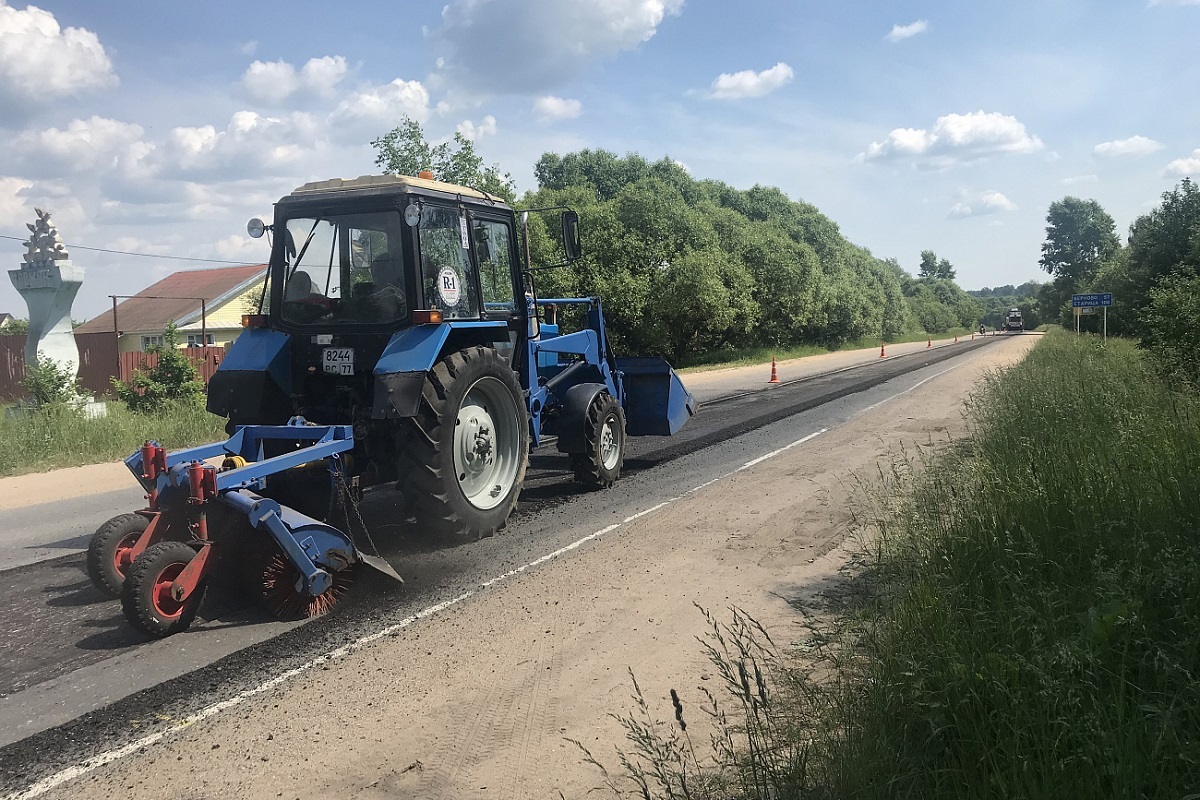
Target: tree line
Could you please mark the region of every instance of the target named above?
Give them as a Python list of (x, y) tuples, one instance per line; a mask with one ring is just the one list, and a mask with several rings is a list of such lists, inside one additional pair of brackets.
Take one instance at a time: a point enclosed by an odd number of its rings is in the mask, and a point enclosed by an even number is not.
[[(667, 157), (652, 162), (639, 155), (587, 149), (564, 155), (545, 153), (534, 166), (537, 188), (515, 199), (511, 177), (479, 158), (471, 142), (461, 137), (438, 148), (429, 147), (418, 124), (409, 120), (375, 142), (377, 164), (386, 171), (410, 174), (437, 161), (437, 179), (488, 189), (522, 208), (569, 206), (580, 213), (585, 257), (566, 267), (536, 273), (540, 296), (600, 295), (616, 349), (625, 354), (662, 354), (681, 364), (717, 352), (753, 347), (816, 344), (830, 347), (870, 337), (891, 340), (916, 332), (937, 333), (976, 326), (983, 308), (954, 282), (954, 266), (931, 251), (922, 252), (920, 274), (914, 278), (894, 259), (881, 259), (844, 238), (836, 224), (810, 204), (790, 198), (778, 188), (758, 185), (742, 191), (720, 181), (693, 178), (685, 168)], [(530, 247), (535, 264), (556, 263), (559, 249), (550, 215), (531, 214)]]
[[(1050, 205), (1040, 264), (1053, 278), (1040, 289), (1039, 301), (1047, 313), (1066, 326), (1074, 326), (1071, 294), (1112, 292), (1115, 302), (1107, 314), (1108, 333), (1138, 338), (1167, 373), (1194, 386), (1200, 383), (1200, 188), (1187, 177), (1163, 196), (1161, 204), (1132, 222), (1126, 242), (1122, 245), (1113, 219), (1097, 201), (1067, 197)], [(1081, 327), (1093, 330), (1100, 324), (1098, 318), (1083, 317)]]

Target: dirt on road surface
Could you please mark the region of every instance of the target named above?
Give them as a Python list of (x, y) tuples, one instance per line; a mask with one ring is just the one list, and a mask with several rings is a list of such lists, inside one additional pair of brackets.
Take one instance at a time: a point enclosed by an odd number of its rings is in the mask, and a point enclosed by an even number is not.
[[(615, 769), (614, 745), (623, 744), (620, 727), (608, 714), (630, 710), (630, 668), (659, 719), (670, 719), (669, 691), (677, 688), (687, 708), (699, 710), (701, 686), (720, 691), (696, 640), (706, 629), (696, 603), (724, 618), (735, 604), (765, 624), (779, 643), (799, 636), (799, 617), (788, 601), (804, 600), (829, 585), (860, 544), (849, 534), (851, 499), (894, 454), (960, 436), (965, 430), (962, 405), (984, 371), (1017, 362), (1038, 339), (1026, 337), (1009, 340), (801, 445), (664, 503), (565, 555), (474, 593), (354, 652), (335, 658), (50, 792), (52, 797), (209, 798), (427, 797), (434, 798), (582, 797), (601, 780), (568, 739), (577, 739)], [(145, 720), (147, 731), (170, 720)]]

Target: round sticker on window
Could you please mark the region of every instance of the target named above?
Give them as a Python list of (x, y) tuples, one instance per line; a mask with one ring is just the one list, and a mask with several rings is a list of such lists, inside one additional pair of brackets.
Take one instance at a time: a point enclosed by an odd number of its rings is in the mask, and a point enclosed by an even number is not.
[(460, 283), (458, 274), (450, 267), (443, 267), (439, 272), (437, 277), (438, 289), (439, 294), (444, 304), (448, 306), (453, 306), (459, 303), (460, 297)]

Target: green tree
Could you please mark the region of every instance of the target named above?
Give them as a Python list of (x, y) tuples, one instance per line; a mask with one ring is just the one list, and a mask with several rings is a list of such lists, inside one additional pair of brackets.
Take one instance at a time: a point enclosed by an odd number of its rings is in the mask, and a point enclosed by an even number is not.
[(375, 164), (388, 173), (416, 176), (421, 170), (431, 170), (437, 180), (467, 186), (499, 196), (510, 202), (515, 199), (515, 185), (510, 174), (501, 172), (498, 164), (485, 165), (482, 157), (477, 154), (473, 142), (457, 131), (451, 141), (433, 145), (426, 141), (421, 124), (406, 116), (400, 125), (381, 137), (370, 142), (377, 153)]
[(0, 335), (28, 335), (29, 323), (26, 319), (14, 319), (9, 320), (7, 324), (0, 328)]
[(1149, 302), (1141, 315), (1142, 345), (1147, 348), (1160, 369), (1171, 378), (1194, 389), (1200, 388), (1200, 277), (1189, 271), (1178, 271), (1165, 276), (1149, 293)]
[(956, 277), (956, 272), (950, 262), (946, 258), (939, 259), (932, 250), (921, 251), (921, 261), (918, 275), (922, 278), (935, 278), (953, 281)]
[(119, 399), (126, 403), (131, 410), (150, 413), (161, 411), (175, 402), (194, 402), (201, 397), (203, 388), (196, 365), (179, 346), (179, 339), (176, 325), (171, 321), (163, 332), (163, 344), (149, 346), (147, 353), (158, 355), (157, 363), (149, 368), (144, 360), (127, 383), (112, 377), (112, 383)]
[(1130, 227), (1127, 268), (1128, 274), (1127, 296), (1121, 299), (1139, 310), (1150, 302), (1149, 293), (1158, 281), (1174, 273), (1194, 274), (1200, 272), (1200, 190), (1194, 182), (1185, 178), (1178, 187), (1162, 195), (1162, 204), (1136, 220)]
[(1042, 246), (1041, 267), (1055, 278), (1051, 283), (1043, 286), (1041, 296), (1043, 312), (1050, 318), (1059, 317), (1064, 325), (1069, 322), (1070, 309), (1067, 305), (1071, 295), (1092, 282), (1104, 264), (1117, 256), (1121, 247), (1113, 218), (1094, 200), (1085, 200), (1069, 196), (1050, 205), (1047, 217), (1046, 239)]

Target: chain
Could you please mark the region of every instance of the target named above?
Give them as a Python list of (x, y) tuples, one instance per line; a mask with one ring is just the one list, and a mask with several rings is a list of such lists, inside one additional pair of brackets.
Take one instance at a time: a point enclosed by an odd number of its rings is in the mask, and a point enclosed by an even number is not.
[[(346, 504), (352, 509), (360, 527), (375, 555), (382, 558), (380, 551), (370, 534), (369, 529), (362, 516), (358, 504), (345, 480), (344, 472), (340, 468), (334, 471), (343, 501), (343, 515), (346, 520), (348, 531), (353, 544), (355, 537), (353, 531), (353, 522), (347, 509)], [(358, 547), (357, 542), (354, 547)]]

